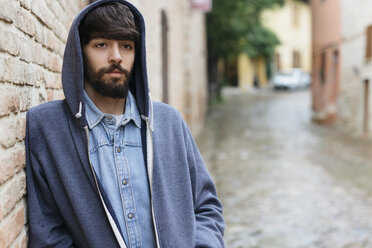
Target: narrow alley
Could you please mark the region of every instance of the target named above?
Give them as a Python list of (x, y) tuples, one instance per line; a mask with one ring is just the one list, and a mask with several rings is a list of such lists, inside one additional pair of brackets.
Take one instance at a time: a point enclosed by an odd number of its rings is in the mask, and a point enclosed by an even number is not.
[(226, 89), (224, 93), (224, 102), (213, 109), (203, 132), (197, 140), (201, 152), (216, 183), (219, 196), (223, 202), (226, 225), (225, 240), (227, 248), (352, 248), (372, 247), (372, 149), (372, 141), (363, 138), (353, 137), (343, 132), (336, 127), (321, 127), (311, 122), (310, 91), (275, 92), (270, 90), (263, 90), (251, 93), (240, 93), (233, 89)]

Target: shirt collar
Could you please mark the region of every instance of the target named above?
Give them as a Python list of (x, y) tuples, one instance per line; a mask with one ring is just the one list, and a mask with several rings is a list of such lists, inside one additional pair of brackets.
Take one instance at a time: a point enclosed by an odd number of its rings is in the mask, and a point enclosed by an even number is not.
[[(108, 114), (104, 113), (98, 109), (98, 108), (89, 97), (85, 91), (84, 90), (84, 95), (86, 103), (86, 117), (88, 125), (90, 129), (94, 128), (97, 125), (106, 117), (113, 117), (113, 115)], [(137, 108), (136, 101), (134, 97), (131, 93), (129, 90), (126, 100), (125, 112), (122, 119), (122, 124), (120, 125), (124, 125), (126, 124), (131, 120), (133, 120), (135, 124), (138, 128), (141, 128), (141, 120), (140, 115)]]

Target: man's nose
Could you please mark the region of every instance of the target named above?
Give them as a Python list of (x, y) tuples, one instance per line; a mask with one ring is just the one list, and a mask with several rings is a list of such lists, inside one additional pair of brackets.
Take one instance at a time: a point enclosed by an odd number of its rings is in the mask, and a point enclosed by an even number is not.
[(113, 45), (111, 49), (110, 48), (109, 62), (117, 64), (117, 63), (121, 63), (123, 59), (121, 55), (119, 45), (115, 45), (117, 44)]

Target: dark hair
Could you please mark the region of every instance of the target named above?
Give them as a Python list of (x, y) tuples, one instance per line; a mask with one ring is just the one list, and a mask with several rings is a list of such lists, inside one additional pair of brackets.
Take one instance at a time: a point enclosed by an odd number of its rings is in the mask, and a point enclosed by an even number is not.
[(127, 6), (119, 3), (110, 3), (108, 4), (100, 5), (89, 12), (83, 19), (79, 27), (80, 38), (82, 47), (89, 43), (91, 39), (98, 38), (102, 38), (120, 40), (131, 40), (138, 44), (139, 37), (139, 33), (136, 28), (134, 16)]

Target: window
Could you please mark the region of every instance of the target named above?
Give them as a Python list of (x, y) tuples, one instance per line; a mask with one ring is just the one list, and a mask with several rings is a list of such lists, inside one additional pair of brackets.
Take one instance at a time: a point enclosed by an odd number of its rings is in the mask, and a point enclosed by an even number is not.
[(323, 85), (326, 81), (326, 54), (324, 51), (321, 56), (321, 61), (320, 76), (321, 82)]
[(335, 50), (333, 53), (333, 63), (336, 64), (339, 62), (339, 54), (338, 50)]
[(276, 53), (275, 56), (275, 63), (276, 69), (277, 71), (281, 70), (281, 58), (279, 53)]
[(364, 82), (364, 115), (363, 126), (363, 130), (364, 134), (368, 134), (369, 132), (369, 79), (365, 79)]
[(301, 66), (301, 56), (300, 52), (299, 52), (295, 50), (293, 52), (293, 67), (296, 68), (300, 68)]
[(167, 15), (164, 9), (161, 12), (161, 34), (162, 54), (162, 68), (163, 86), (162, 84), (163, 102), (165, 103), (169, 103), (169, 99), (168, 70), (168, 20)]
[(365, 56), (367, 60), (368, 58), (368, 60), (372, 58), (372, 25), (371, 25), (367, 27), (366, 36), (366, 51)]

